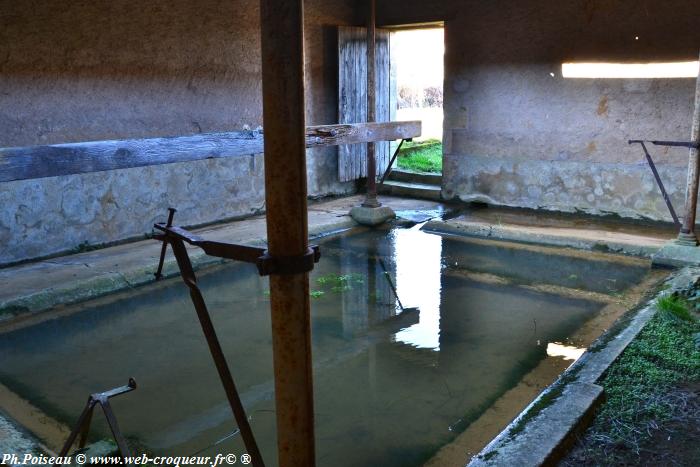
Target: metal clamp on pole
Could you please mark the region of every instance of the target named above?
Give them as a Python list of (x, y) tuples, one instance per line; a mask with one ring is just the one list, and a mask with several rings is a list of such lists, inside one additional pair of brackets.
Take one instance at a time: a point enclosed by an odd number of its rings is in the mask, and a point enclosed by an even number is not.
[(314, 264), (318, 262), (320, 258), (320, 251), (319, 247), (315, 245), (311, 245), (307, 250), (305, 254), (298, 256), (271, 256), (267, 250), (264, 253), (257, 261), (257, 266), (261, 276), (276, 275), (288, 275), (309, 272), (314, 268)]

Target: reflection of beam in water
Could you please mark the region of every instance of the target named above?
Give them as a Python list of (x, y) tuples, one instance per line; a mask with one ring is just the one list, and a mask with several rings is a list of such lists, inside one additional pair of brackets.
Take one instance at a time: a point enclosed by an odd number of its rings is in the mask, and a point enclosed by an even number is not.
[(625, 257), (620, 257), (616, 255), (585, 252), (589, 256), (576, 254), (563, 255), (555, 248), (549, 248), (552, 252), (538, 248), (525, 248), (508, 244), (500, 244), (481, 240), (469, 241), (460, 240), (445, 242), (443, 263), (451, 269), (466, 269), (473, 272), (487, 273), (507, 277), (516, 282), (524, 284), (549, 284), (611, 295), (621, 292), (640, 281), (649, 270), (649, 262), (636, 260), (631, 262)]
[(644, 258), (619, 254), (612, 252), (597, 251), (545, 245), (525, 243), (500, 239), (484, 238), (447, 234), (430, 230), (431, 226), (429, 224), (424, 232), (445, 237), (449, 239), (448, 245), (451, 243), (477, 247), (481, 247), (488, 252), (491, 247), (495, 247), (498, 250), (507, 250), (542, 254), (545, 257), (563, 257), (573, 259), (583, 259), (590, 262), (616, 263), (620, 266), (639, 267), (644, 269), (648, 269), (650, 264), (649, 260)]
[[(315, 353), (313, 369), (316, 374), (327, 368), (335, 367), (350, 359), (362, 354), (371, 346), (380, 343), (389, 341), (391, 336), (399, 331), (417, 323), (419, 319), (419, 313), (415, 310), (406, 310), (405, 312), (397, 314), (373, 327), (364, 337), (360, 336), (335, 351), (327, 353), (322, 357)], [(178, 423), (172, 426), (166, 431), (155, 434), (149, 442), (150, 447), (164, 450), (185, 442), (210, 429), (231, 421), (229, 404), (222, 403)], [(253, 386), (241, 393), (241, 399), (244, 406), (251, 417), (255, 417), (256, 410), (250, 410), (256, 405), (265, 401), (272, 401), (274, 397), (274, 380), (269, 380), (263, 383)]]
[(489, 273), (476, 272), (465, 269), (448, 268), (443, 269), (444, 276), (456, 277), (460, 277), (481, 283), (506, 285), (549, 294), (556, 295), (568, 298), (582, 299), (605, 303), (616, 303), (621, 301), (622, 297), (618, 296), (614, 296), (602, 293), (584, 290), (563, 286), (548, 284), (524, 284), (513, 278)]

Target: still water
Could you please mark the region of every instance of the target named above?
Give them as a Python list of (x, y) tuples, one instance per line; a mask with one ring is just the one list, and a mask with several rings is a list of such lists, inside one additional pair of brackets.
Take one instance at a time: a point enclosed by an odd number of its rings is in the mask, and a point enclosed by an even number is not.
[[(311, 275), (313, 349), (318, 465), (348, 466), (365, 465), (420, 465), (479, 416), (499, 397), (547, 357), (547, 348), (581, 350), (569, 338), (606, 305), (604, 301), (532, 289), (531, 284), (548, 284), (565, 290), (581, 290), (614, 295), (639, 282), (648, 271), (645, 266), (568, 255), (554, 249), (550, 253), (509, 245), (443, 237), (411, 229), (355, 231), (321, 241), (323, 258)], [(76, 308), (74, 312), (0, 335), (0, 381), (52, 417), (72, 425), (90, 393), (122, 385), (133, 375), (139, 389), (112, 402), (124, 434), (154, 454), (183, 455), (245, 452), (228, 407), (186, 289), (178, 278)], [(200, 272), (199, 277), (214, 322), (266, 462), (276, 464), (275, 423), (268, 280), (257, 276), (254, 266), (235, 264)], [(109, 435), (104, 424), (96, 423), (97, 437)]]

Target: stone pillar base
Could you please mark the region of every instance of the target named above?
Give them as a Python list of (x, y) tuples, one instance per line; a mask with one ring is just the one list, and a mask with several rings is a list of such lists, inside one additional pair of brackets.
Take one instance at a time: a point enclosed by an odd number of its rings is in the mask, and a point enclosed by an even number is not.
[(676, 244), (686, 246), (694, 246), (692, 247), (698, 246), (698, 240), (695, 233), (686, 233), (680, 232), (675, 242)]
[(676, 239), (668, 242), (656, 253), (652, 255), (652, 264), (655, 266), (674, 267), (695, 266), (700, 266), (700, 250), (695, 242), (688, 245), (680, 245)]
[(396, 216), (393, 210), (387, 206), (373, 207), (357, 206), (350, 209), (350, 215), (354, 220), (360, 224), (370, 226), (374, 226), (382, 224)]

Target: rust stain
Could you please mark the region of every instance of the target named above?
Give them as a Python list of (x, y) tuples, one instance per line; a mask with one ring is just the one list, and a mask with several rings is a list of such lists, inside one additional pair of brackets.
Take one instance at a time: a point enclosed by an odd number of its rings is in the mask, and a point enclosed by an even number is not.
[(605, 96), (602, 96), (598, 104), (597, 111), (597, 115), (607, 117), (608, 115), (608, 97), (604, 95)]
[(586, 150), (588, 154), (591, 154), (597, 150), (597, 147), (595, 141), (592, 141), (587, 145)]

